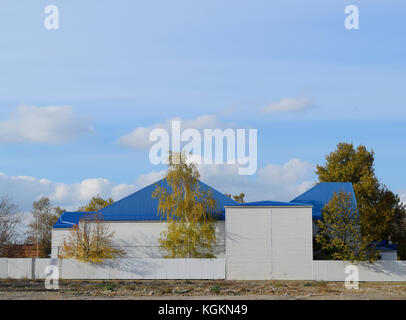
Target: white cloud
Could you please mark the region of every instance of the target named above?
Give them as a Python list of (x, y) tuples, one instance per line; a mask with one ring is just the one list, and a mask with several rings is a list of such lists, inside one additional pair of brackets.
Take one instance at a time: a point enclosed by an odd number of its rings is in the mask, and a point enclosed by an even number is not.
[(245, 192), (247, 201), (269, 200), (280, 201), (289, 201), (296, 196), (304, 192), (314, 184), (311, 180), (313, 170), (313, 166), (307, 162), (296, 159), (292, 159), (281, 165), (269, 164), (259, 169), (256, 175), (252, 177), (237, 175), (237, 166), (229, 166), (225, 165), (211, 166), (201, 169), (202, 179), (216, 188), (225, 193), (239, 194), (241, 192)]
[(281, 100), (273, 103), (261, 109), (261, 112), (271, 114), (269, 113), (286, 112), (292, 112), (305, 110), (313, 106), (313, 102), (311, 99), (305, 98), (285, 98)]
[(32, 202), (43, 196), (49, 197), (53, 204), (60, 206), (68, 210), (74, 210), (86, 203), (94, 196), (98, 194), (104, 198), (112, 197), (114, 200), (118, 200), (136, 191), (140, 187), (135, 185), (123, 184), (116, 185), (107, 179), (102, 178), (86, 179), (78, 183), (69, 184), (54, 182), (44, 179), (37, 179), (33, 177), (26, 177), (8, 176), (4, 174), (0, 174), (0, 195), (6, 195), (11, 197), (12, 201), (17, 204), (22, 211), (27, 212), (32, 210)]
[(313, 169), (313, 165), (295, 158), (291, 159), (282, 165), (269, 164), (264, 167), (259, 169), (258, 175), (261, 182), (265, 183), (268, 181), (276, 181), (283, 184), (294, 183), (305, 178), (309, 171)]
[[(259, 168), (255, 176), (246, 176), (238, 175), (239, 164), (231, 165), (200, 165), (199, 170), (201, 174), (201, 180), (223, 193), (239, 194), (244, 191), (247, 201), (269, 200), (280, 201), (288, 201), (312, 187), (314, 183), (312, 180), (313, 176), (314, 167), (307, 162), (297, 159), (292, 159), (281, 165), (269, 164), (264, 167)], [(164, 171), (158, 172), (153, 171), (148, 174), (143, 176), (154, 178), (146, 179), (150, 183), (152, 183), (164, 175)]]
[(163, 124), (159, 123), (151, 126), (145, 127), (137, 127), (130, 133), (120, 137), (116, 142), (121, 145), (132, 148), (148, 148), (153, 144), (149, 140), (149, 136), (150, 132), (154, 129), (161, 128), (166, 130), (171, 137), (171, 122), (174, 120), (180, 120), (181, 124), (181, 129), (185, 129), (192, 128), (199, 130), (215, 128), (222, 128), (225, 126), (213, 115), (204, 115), (198, 117), (194, 119), (185, 119), (175, 118), (166, 120)]
[(77, 116), (73, 114), (72, 107), (68, 106), (49, 106), (45, 107), (27, 106), (23, 105), (16, 108), (13, 112), (8, 120), (0, 121), (0, 143), (20, 142), (39, 143), (53, 143), (57, 144), (69, 142), (82, 135), (90, 132), (93, 130), (87, 119)]
[(149, 173), (141, 175), (137, 178), (137, 185), (144, 187), (149, 185), (161, 179), (165, 176), (166, 171), (164, 170), (158, 171), (160, 172), (153, 171)]

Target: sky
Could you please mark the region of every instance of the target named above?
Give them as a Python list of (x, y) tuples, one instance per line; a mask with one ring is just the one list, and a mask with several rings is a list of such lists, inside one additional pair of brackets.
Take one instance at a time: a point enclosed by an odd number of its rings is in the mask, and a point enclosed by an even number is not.
[[(30, 212), (33, 201), (47, 195), (56, 204), (73, 211), (97, 194), (117, 200), (161, 178), (165, 170), (165, 165), (153, 165), (149, 160), (149, 145), (145, 140), (152, 128), (167, 127), (170, 120), (175, 118), (200, 130), (207, 128), (255, 128), (258, 136), (258, 170), (254, 176), (239, 176), (236, 165), (200, 166), (202, 180), (222, 192), (237, 194), (245, 191), (247, 200), (290, 200), (316, 183), (315, 166), (324, 163), (326, 155), (334, 150), (338, 142), (352, 142), (356, 146), (362, 144), (375, 152), (375, 167), (378, 178), (406, 201), (406, 177), (404, 166), (406, 159), (406, 44), (404, 40), (406, 4), (400, 1), (292, 1), (195, 0), (191, 1), (80, 0), (2, 0), (0, 8), (0, 196), (8, 196), (25, 212)], [(350, 3), (359, 7), (359, 30), (347, 30), (344, 25), (346, 15), (343, 10)], [(59, 30), (49, 30), (44, 27), (45, 7), (51, 4), (59, 8)]]

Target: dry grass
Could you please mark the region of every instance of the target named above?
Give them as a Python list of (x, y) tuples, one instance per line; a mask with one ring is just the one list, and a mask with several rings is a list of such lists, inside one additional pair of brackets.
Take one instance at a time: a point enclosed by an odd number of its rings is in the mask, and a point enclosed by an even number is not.
[[(59, 280), (60, 290), (51, 292), (62, 297), (68, 296), (109, 297), (168, 297), (213, 296), (220, 298), (227, 296), (259, 296), (264, 297), (287, 298), (291, 297), (300, 298), (324, 297), (329, 298), (346, 298), (346, 296), (363, 299), (406, 299), (406, 283), (370, 282), (360, 284), (360, 290), (347, 290), (342, 282), (304, 281), (232, 281), (218, 280), (214, 281), (208, 280), (121, 280), (95, 281), (73, 280)], [(2, 279), (0, 283), (0, 298), (10, 297), (15, 293), (29, 298), (40, 292), (46, 297), (47, 291), (44, 286), (44, 282), (40, 280), (20, 280)]]

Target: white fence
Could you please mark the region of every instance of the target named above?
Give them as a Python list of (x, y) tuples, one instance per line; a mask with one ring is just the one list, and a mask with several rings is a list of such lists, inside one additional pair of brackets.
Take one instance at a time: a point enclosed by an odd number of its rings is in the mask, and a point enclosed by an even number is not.
[[(122, 259), (108, 260), (101, 264), (80, 263), (74, 260), (6, 258), (0, 258), (0, 278), (27, 279), (45, 279), (45, 266), (52, 265), (58, 266), (60, 279), (182, 279), (207, 279), (211, 280), (220, 279), (226, 279), (224, 259)], [(406, 281), (406, 261), (379, 261), (372, 264), (366, 262), (354, 264), (358, 267), (359, 281)], [(351, 263), (342, 261), (313, 261), (313, 280), (324, 281), (346, 281), (345, 267)]]
[[(353, 264), (353, 265), (357, 266), (358, 270), (359, 281), (406, 281), (406, 261), (381, 261), (383, 260), (372, 263), (365, 262)], [(346, 276), (345, 271), (345, 267), (351, 265), (351, 263), (343, 261), (313, 261), (313, 280), (330, 281), (345, 281)]]
[(57, 265), (59, 270), (59, 277), (63, 279), (165, 279), (225, 279), (225, 259), (122, 259), (108, 260), (101, 264), (80, 263), (74, 260), (40, 259), (32, 259), (0, 258), (0, 278), (29, 279), (45, 279), (45, 266), (52, 265)]

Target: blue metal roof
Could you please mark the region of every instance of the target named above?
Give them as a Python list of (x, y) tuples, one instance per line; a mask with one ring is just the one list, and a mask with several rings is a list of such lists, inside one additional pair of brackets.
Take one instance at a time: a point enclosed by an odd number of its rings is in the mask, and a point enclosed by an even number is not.
[[(165, 179), (156, 182), (98, 211), (98, 213), (101, 213), (104, 221), (164, 221), (166, 220), (159, 215), (158, 208), (159, 200), (155, 198), (152, 198), (152, 194), (155, 190), (157, 186), (164, 187), (169, 190), (171, 190)], [(231, 206), (237, 204), (237, 202), (204, 183), (199, 181), (199, 185), (202, 190), (206, 191), (210, 190), (213, 198), (217, 201), (218, 210), (214, 213), (217, 220), (224, 220), (225, 214), (224, 206)], [(87, 213), (73, 212), (65, 212), (54, 226), (54, 228), (70, 228), (73, 224), (77, 224), (80, 218)]]
[(313, 205), (312, 217), (314, 220), (318, 220), (322, 218), (322, 210), (327, 203), (331, 200), (335, 193), (343, 192), (351, 194), (354, 202), (354, 205), (357, 206), (356, 199), (352, 183), (350, 182), (323, 182), (316, 185), (301, 195), (291, 200), (292, 203), (296, 203), (309, 204)]
[(272, 207), (276, 207), (295, 206), (302, 206), (307, 205), (309, 204), (297, 203), (289, 202), (269, 201), (258, 201), (254, 202), (248, 202), (240, 204), (241, 203), (239, 203), (233, 206), (246, 206), (250, 207), (251, 206), (264, 207), (268, 207), (268, 206)]
[(94, 212), (64, 212), (59, 218), (53, 227), (54, 228), (72, 228), (73, 226), (78, 224), (80, 219), (85, 217), (85, 216), (90, 214), (94, 214)]

